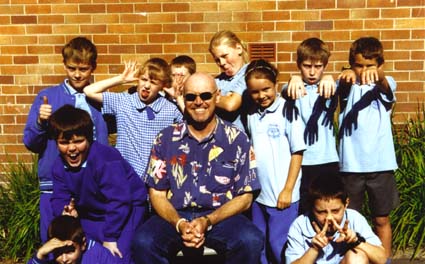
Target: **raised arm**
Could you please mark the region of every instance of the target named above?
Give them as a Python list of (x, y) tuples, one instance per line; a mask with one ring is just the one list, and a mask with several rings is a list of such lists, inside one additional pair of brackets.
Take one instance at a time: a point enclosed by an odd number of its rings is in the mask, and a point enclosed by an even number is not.
[(139, 69), (138, 68), (138, 63), (135, 61), (131, 61), (129, 62), (125, 62), (125, 69), (120, 75), (96, 82), (85, 87), (84, 92), (88, 98), (101, 103), (103, 102), (103, 98), (102, 93), (108, 89), (115, 86), (136, 81), (138, 80)]

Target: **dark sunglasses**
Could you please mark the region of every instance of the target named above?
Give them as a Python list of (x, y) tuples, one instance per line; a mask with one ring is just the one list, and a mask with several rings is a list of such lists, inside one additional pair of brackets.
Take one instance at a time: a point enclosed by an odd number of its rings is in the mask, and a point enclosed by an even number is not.
[(206, 101), (206, 100), (210, 100), (213, 96), (213, 93), (214, 93), (218, 90), (213, 91), (215, 92), (207, 92), (199, 93), (200, 94), (189, 93), (185, 94), (185, 100), (191, 102), (196, 100), (197, 96), (199, 96), (201, 100)]

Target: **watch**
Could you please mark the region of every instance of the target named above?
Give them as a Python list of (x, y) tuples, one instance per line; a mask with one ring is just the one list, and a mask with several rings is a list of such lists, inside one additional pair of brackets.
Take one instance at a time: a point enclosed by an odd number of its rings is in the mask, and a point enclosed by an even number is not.
[(356, 231), (357, 240), (354, 242), (348, 244), (348, 246), (351, 250), (352, 249), (356, 247), (361, 244), (361, 243), (366, 242), (365, 238), (358, 233)]
[(207, 223), (207, 231), (210, 231), (212, 228), (212, 223), (210, 219), (207, 215), (203, 215), (205, 216), (201, 216), (205, 219), (206, 219)]

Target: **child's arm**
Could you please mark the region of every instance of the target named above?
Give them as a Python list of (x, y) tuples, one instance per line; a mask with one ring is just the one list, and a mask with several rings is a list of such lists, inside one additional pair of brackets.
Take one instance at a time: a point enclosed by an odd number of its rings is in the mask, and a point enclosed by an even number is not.
[(56, 238), (52, 238), (43, 245), (38, 249), (36, 255), (37, 259), (42, 260), (43, 260), (48, 257), (48, 255), (54, 251), (56, 249), (67, 246), (73, 246), (73, 241), (69, 240), (63, 241)]
[(277, 207), (279, 209), (284, 209), (289, 207), (291, 203), (292, 199), (292, 194), (294, 186), (298, 177), (298, 176), (301, 166), (303, 155), (303, 151), (299, 151), (292, 154), (291, 157), (288, 175), (285, 185), (283, 189), (280, 193), (278, 198)]
[(393, 100), (393, 93), (386, 78), (385, 79), (385, 74), (383, 69), (383, 65), (382, 65), (378, 67), (370, 67), (363, 71), (361, 76), (361, 80), (362, 84), (370, 84), (375, 83), (377, 86), (380, 92), (386, 95), (389, 100)]
[(131, 82), (138, 81), (138, 75), (139, 71), (137, 62), (133, 61), (125, 62), (125, 69), (120, 75), (100, 81), (94, 83), (89, 85), (84, 88), (84, 92), (87, 97), (100, 103), (104, 102), (103, 101), (103, 97), (102, 93), (111, 87)]
[[(305, 88), (303, 78), (299, 75), (293, 75), (290, 79), (287, 86), (286, 91), (287, 96), (293, 99), (298, 99), (308, 94)], [(330, 75), (324, 75), (318, 84), (317, 94), (318, 93), (325, 98), (329, 98), (334, 95), (336, 90), (336, 86), (334, 78)]]

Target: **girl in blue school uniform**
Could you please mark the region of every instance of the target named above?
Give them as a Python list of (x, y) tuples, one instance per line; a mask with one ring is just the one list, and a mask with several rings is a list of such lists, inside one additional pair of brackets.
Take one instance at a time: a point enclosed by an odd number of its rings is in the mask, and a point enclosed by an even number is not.
[(282, 250), (287, 239), (289, 227), (298, 214), (299, 187), (301, 178), (300, 171), (303, 154), (306, 147), (303, 137), (304, 125), (300, 118), (295, 119), (291, 121), (282, 116), (282, 112), (285, 102), (277, 93), (277, 80), (278, 72), (276, 68), (265, 60), (254, 60), (248, 65), (245, 77), (250, 97), (254, 104), (254, 108), (248, 110), (247, 121), (247, 130), (250, 135), (256, 156), (258, 177), (262, 187), (261, 192), (252, 206), (252, 216), (254, 224), (262, 231), (265, 237), (265, 246), (262, 253), (261, 263), (281, 263)]
[(93, 140), (93, 125), (88, 113), (69, 105), (65, 105), (56, 111), (50, 118), (51, 135), (56, 141), (60, 156), (55, 161), (52, 172), (53, 178), (53, 187), (52, 204), (54, 215), (68, 214), (80, 218), (82, 226), (86, 233), (87, 239), (99, 243), (109, 250), (114, 257), (115, 263), (134, 263), (131, 257), (130, 244), (133, 233), (142, 221), (145, 211), (144, 205), (147, 195), (143, 183), (134, 170), (115, 148), (101, 144)]

